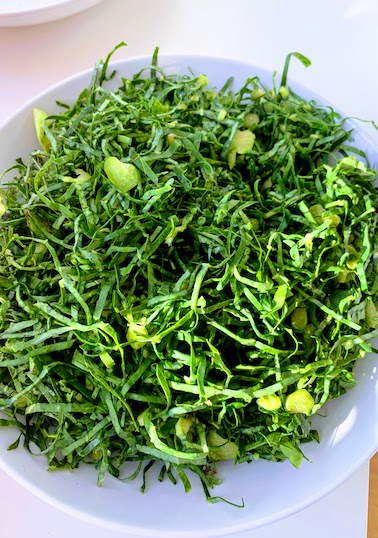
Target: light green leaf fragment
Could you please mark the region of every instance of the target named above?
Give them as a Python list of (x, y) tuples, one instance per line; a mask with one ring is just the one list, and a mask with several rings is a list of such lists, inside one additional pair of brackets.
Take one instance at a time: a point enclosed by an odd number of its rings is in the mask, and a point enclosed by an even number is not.
[(195, 212), (191, 212), (193, 213), (188, 213), (183, 219), (180, 225), (175, 226), (166, 238), (165, 243), (170, 247), (178, 233), (182, 233), (186, 230), (188, 225), (192, 220), (195, 214)]
[(376, 328), (378, 325), (378, 312), (376, 307), (370, 297), (368, 297), (366, 301), (365, 311), (366, 321), (370, 329), (371, 328)]
[(257, 399), (257, 405), (261, 408), (267, 411), (274, 411), (279, 409), (282, 405), (281, 399), (275, 394), (269, 394), (271, 395), (261, 396), (261, 397)]
[(260, 119), (258, 115), (250, 112), (245, 115), (244, 120), (243, 122), (245, 127), (249, 129), (252, 127), (257, 126), (260, 120)]
[(75, 173), (78, 175), (75, 177), (67, 176), (63, 177), (63, 181), (66, 183), (72, 183), (81, 185), (87, 181), (91, 178), (90, 174), (85, 171), (81, 169), (75, 169)]
[(126, 336), (127, 340), (130, 344), (133, 349), (139, 349), (147, 343), (144, 337), (148, 336), (148, 332), (145, 326), (142, 324), (131, 322), (128, 328)]
[(5, 213), (6, 213), (7, 209), (6, 201), (1, 197), (0, 198), (0, 218), (2, 218)]
[(153, 97), (152, 102), (152, 111), (157, 114), (164, 114), (168, 112), (169, 108), (169, 106), (162, 103), (155, 97)]
[(289, 91), (286, 86), (281, 86), (279, 90), (279, 94), (280, 94), (282, 98), (287, 99), (287, 98), (289, 95)]
[(285, 303), (288, 292), (288, 288), (289, 287), (284, 284), (278, 286), (276, 291), (274, 295), (273, 302), (275, 306), (275, 309), (281, 309)]
[(168, 456), (172, 456), (176, 458), (178, 463), (183, 463), (179, 461), (181, 460), (184, 462), (190, 461), (195, 464), (202, 464), (205, 454), (201, 452), (186, 452), (180, 451), (170, 447), (166, 443), (162, 442), (157, 433), (155, 425), (151, 421), (147, 412), (143, 417), (144, 426), (150, 438), (151, 443), (153, 444), (155, 448), (161, 451), (164, 455), (162, 459), (165, 459), (165, 455)]
[(291, 443), (287, 441), (284, 441), (279, 444), (280, 449), (283, 454), (290, 462), (294, 467), (298, 469), (299, 468), (301, 464), (303, 459), (303, 455), (299, 448), (295, 446)]
[(294, 309), (294, 310), (291, 314), (291, 319), (290, 317), (291, 325), (294, 329), (300, 330), (304, 330), (308, 323), (308, 318), (307, 311), (305, 307), (298, 307)]
[(47, 113), (41, 109), (35, 108), (33, 110), (34, 125), (38, 140), (41, 146), (44, 151), (49, 152), (51, 148), (51, 144), (45, 133), (45, 121), (47, 117)]
[(200, 75), (197, 79), (197, 85), (200, 87), (205, 87), (209, 84), (208, 77), (205, 75)]
[(107, 368), (111, 368), (115, 363), (114, 361), (108, 352), (105, 351), (100, 354), (100, 358), (103, 363)]
[(348, 166), (352, 168), (355, 168), (362, 171), (362, 172), (366, 172), (368, 170), (367, 169), (364, 163), (360, 160), (359, 161), (356, 157), (350, 156), (348, 156), (343, 158), (338, 162), (337, 169), (341, 169), (344, 166)]
[(314, 404), (314, 400), (311, 394), (305, 389), (299, 389), (288, 395), (285, 406), (287, 411), (291, 413), (302, 413), (307, 415), (311, 414)]
[(190, 431), (194, 429), (195, 423), (195, 418), (192, 416), (183, 416), (185, 417), (180, 417), (177, 421), (175, 425), (175, 432), (178, 438), (185, 441)]
[(213, 461), (217, 461), (231, 459), (235, 459), (238, 454), (238, 447), (236, 443), (223, 438), (214, 430), (210, 430), (207, 436), (207, 443), (209, 448), (209, 452), (211, 457)]
[(252, 150), (255, 141), (255, 137), (254, 133), (249, 130), (236, 130), (235, 134), (231, 142), (230, 146), (230, 150), (236, 149), (235, 150), (237, 154), (245, 154)]
[(230, 144), (228, 156), (228, 163), (231, 170), (234, 166), (236, 161), (236, 155), (238, 154), (242, 155), (247, 153), (251, 151), (253, 147), (256, 138), (254, 133), (247, 129), (245, 130), (241, 130), (237, 129), (235, 133)]
[(137, 186), (140, 181), (140, 174), (137, 168), (132, 164), (128, 163), (124, 163), (117, 158), (109, 155), (104, 162), (104, 170), (110, 182), (121, 192), (125, 194)]

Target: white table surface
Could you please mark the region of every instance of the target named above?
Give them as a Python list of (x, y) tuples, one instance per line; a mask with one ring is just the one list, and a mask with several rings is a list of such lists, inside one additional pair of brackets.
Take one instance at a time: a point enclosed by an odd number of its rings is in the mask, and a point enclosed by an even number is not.
[[(129, 47), (118, 50), (113, 59), (152, 54), (154, 47), (159, 45), (161, 53), (185, 53), (223, 56), (251, 62), (271, 70), (281, 70), (287, 52), (298, 51), (310, 58), (313, 65), (305, 70), (299, 63), (293, 62), (289, 77), (304, 84), (337, 105), (345, 114), (378, 122), (378, 67), (378, 0), (318, 0), (312, 3), (301, 0), (148, 0), (106, 0), (79, 14), (48, 24), (15, 28), (0, 28), (0, 123), (25, 102), (53, 84), (84, 69), (91, 68), (97, 59), (102, 58), (120, 41), (126, 41)], [(326, 498), (295, 516), (249, 534), (254, 538), (290, 537), (323, 538), (339, 537), (360, 538), (366, 536), (367, 514), (368, 465), (365, 465), (344, 484)], [(124, 537), (74, 518), (46, 504), (23, 489), (0, 470), (0, 538), (42, 537), (63, 538), (81, 536), (95, 538), (119, 538)], [(378, 142), (378, 132), (367, 124), (366, 129)]]

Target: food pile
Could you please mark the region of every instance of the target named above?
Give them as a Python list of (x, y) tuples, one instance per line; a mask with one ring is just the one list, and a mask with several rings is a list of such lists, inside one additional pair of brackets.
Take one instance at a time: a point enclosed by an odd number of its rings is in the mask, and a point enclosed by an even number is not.
[[(156, 50), (150, 67), (130, 79), (123, 79), (116, 90), (109, 90), (109, 57), (95, 67), (93, 80), (72, 105), (62, 104), (58, 115), (35, 109), (34, 118), (41, 147), (14, 164), (2, 195), (0, 230), (0, 408), (9, 416), (0, 423), (18, 425), (22, 442), (31, 450), (45, 454), (50, 469), (75, 468), (84, 461), (96, 465), (100, 485), (107, 471), (116, 476), (127, 474), (126, 462), (139, 461), (145, 475), (154, 461), (162, 462), (159, 478), (181, 479), (188, 492), (190, 470), (199, 476), (209, 500), (220, 500), (210, 496), (209, 489), (220, 481), (214, 470), (218, 460), (232, 459), (239, 463), (265, 458), (276, 462), (288, 459), (297, 468), (304, 457), (301, 444), (319, 439), (310, 419), (330, 399), (338, 397), (354, 385), (354, 363), (371, 350), (370, 339), (377, 333), (378, 259), (376, 174), (360, 151), (350, 147), (353, 135), (334, 110), (293, 94), (286, 83), (290, 54), (279, 86), (267, 89), (253, 73), (240, 90), (232, 90), (232, 78), (220, 90), (211, 87), (205, 73), (168, 77), (158, 65)], [(309, 61), (294, 53), (306, 66)]]

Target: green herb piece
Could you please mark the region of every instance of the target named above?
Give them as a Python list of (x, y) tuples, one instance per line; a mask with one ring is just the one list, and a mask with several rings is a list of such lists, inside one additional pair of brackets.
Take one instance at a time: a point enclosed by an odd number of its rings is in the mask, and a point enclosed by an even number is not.
[(259, 407), (267, 411), (275, 411), (279, 409), (282, 405), (281, 399), (275, 394), (268, 394), (270, 395), (259, 397), (261, 398), (257, 398), (257, 403)]
[(46, 112), (37, 108), (33, 108), (33, 113), (35, 129), (39, 143), (44, 151), (49, 152), (51, 148), (51, 144), (49, 140), (46, 135), (46, 127), (45, 123), (47, 116)]
[(228, 459), (235, 460), (238, 454), (238, 447), (236, 443), (223, 438), (215, 430), (211, 430), (207, 436), (207, 443), (209, 447), (210, 457), (215, 461), (224, 460)]
[(252, 150), (255, 140), (255, 134), (248, 130), (241, 130), (237, 129), (231, 141), (229, 150), (228, 159), (229, 168), (233, 168), (235, 164), (237, 154), (242, 155), (246, 154)]
[(291, 413), (303, 413), (309, 415), (313, 408), (315, 402), (312, 396), (307, 390), (302, 388), (295, 391), (288, 395), (285, 405), (287, 411)]
[(128, 192), (137, 186), (140, 180), (140, 174), (137, 168), (133, 165), (129, 163), (124, 163), (115, 157), (109, 155), (104, 162), (104, 170), (108, 178), (111, 182), (122, 193), (126, 193)]

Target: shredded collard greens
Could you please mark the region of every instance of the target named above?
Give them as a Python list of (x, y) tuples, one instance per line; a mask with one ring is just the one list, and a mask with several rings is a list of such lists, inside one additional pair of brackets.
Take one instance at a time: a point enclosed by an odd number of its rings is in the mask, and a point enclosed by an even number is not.
[[(144, 476), (155, 460), (161, 463), (160, 479), (181, 480), (189, 492), (191, 471), (199, 476), (208, 500), (215, 502), (208, 489), (219, 483), (215, 462), (229, 458), (239, 463), (265, 458), (276, 462), (288, 459), (297, 468), (303, 458), (302, 443), (320, 439), (311, 426), (311, 417), (330, 399), (338, 397), (354, 384), (353, 365), (372, 349), (369, 341), (377, 332), (378, 260), (376, 175), (359, 149), (351, 153), (352, 132), (332, 109), (296, 96), (286, 85), (289, 56), (279, 88), (268, 89), (253, 75), (239, 91), (231, 91), (231, 78), (219, 91), (209, 86), (206, 75), (167, 76), (158, 66), (156, 49), (150, 68), (122, 82), (116, 91), (107, 90), (110, 55), (95, 67), (93, 80), (72, 106), (61, 104), (62, 112), (54, 115), (35, 109), (34, 117), (41, 148), (15, 163), (0, 206), (0, 339), (0, 409), (9, 416), (0, 423), (18, 425), (23, 445), (46, 456), (50, 469), (75, 468), (82, 462), (94, 464), (101, 484), (107, 471), (122, 478), (130, 461), (137, 461)], [(293, 53), (306, 66), (309, 60)]]

